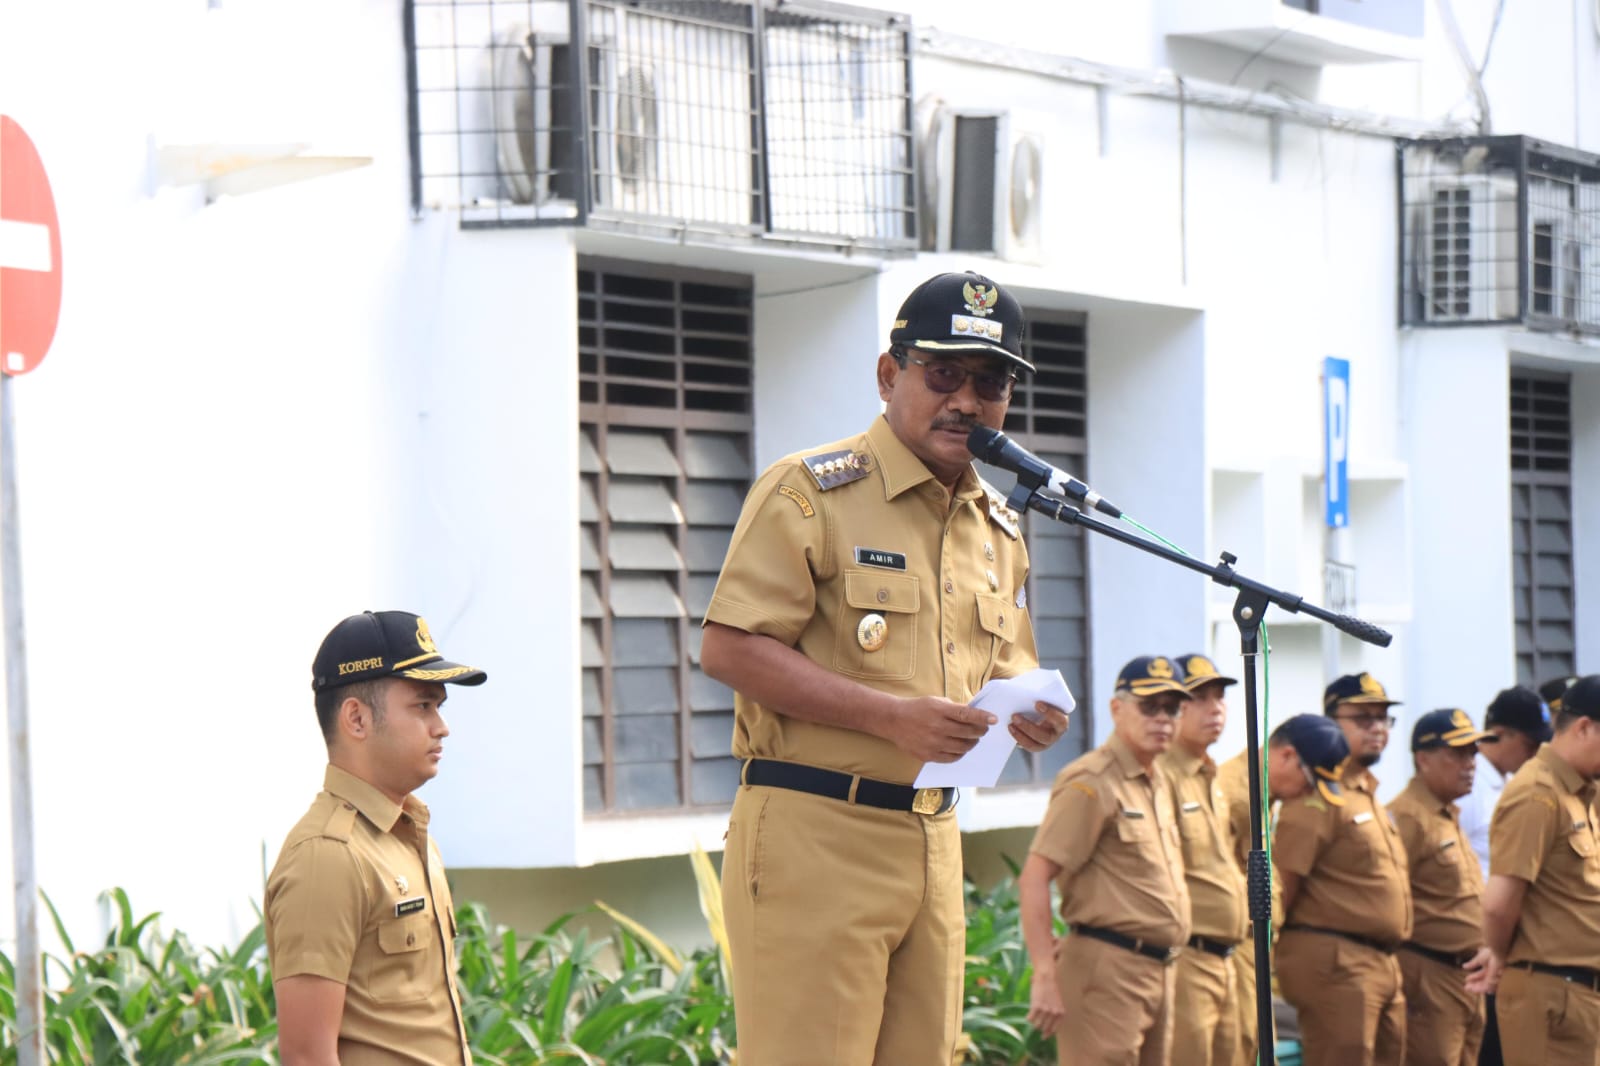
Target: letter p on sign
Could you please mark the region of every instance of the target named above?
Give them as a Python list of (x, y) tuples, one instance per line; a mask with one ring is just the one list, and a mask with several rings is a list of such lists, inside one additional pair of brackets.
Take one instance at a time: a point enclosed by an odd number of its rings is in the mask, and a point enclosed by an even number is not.
[(1349, 362), (1343, 359), (1328, 357), (1324, 359), (1323, 382), (1325, 426), (1324, 441), (1324, 489), (1326, 525), (1331, 528), (1343, 528), (1349, 524), (1349, 500), (1347, 462), (1349, 450)]

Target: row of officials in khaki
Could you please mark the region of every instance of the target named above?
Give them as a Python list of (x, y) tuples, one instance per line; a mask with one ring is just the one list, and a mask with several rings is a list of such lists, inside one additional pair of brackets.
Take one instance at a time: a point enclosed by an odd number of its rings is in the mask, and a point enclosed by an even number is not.
[[(904, 301), (870, 370), (884, 412), (859, 434), (779, 459), (751, 486), (705, 618), (699, 665), (736, 692), (733, 753), (744, 762), (721, 865), (740, 1066), (948, 1066), (962, 1030), (965, 913), (955, 789), (912, 786), (923, 764), (958, 760), (993, 726), (1033, 753), (1061, 741), (1067, 710), (1041, 702), (1003, 722), (970, 704), (984, 683), (1037, 668), (1022, 518), (978, 475), (967, 441), (975, 427), (1001, 428), (1019, 378), (1035, 372), (1020, 304), (1009, 292), (977, 273), (946, 273), (918, 285)], [(1294, 715), (1270, 731), (1263, 756), (1274, 819), (1276, 974), (1312, 1064), (1475, 1063), (1486, 1019), (1496, 1019), (1508, 1064), (1600, 1064), (1600, 854), (1592, 780), (1600, 770), (1600, 674), (1548, 695), (1508, 689), (1489, 709), (1487, 734), (1456, 709), (1420, 715), (1412, 735), (1416, 779), (1385, 809), (1371, 772), (1394, 724), (1383, 687), (1363, 673), (1329, 684), (1323, 713)], [(1061, 1063), (1220, 1065), (1253, 1061), (1258, 1047), (1243, 868), (1250, 816), (1245, 755), (1217, 765), (1208, 752), (1223, 731), (1227, 678), (1204, 656), (1141, 655), (1120, 671), (1110, 703), (1112, 736), (1060, 772), (1019, 881), (1025, 939), (1034, 970), (1028, 1020), (1055, 1038)], [(469, 1028), (455, 980), (453, 900), (417, 789), (438, 773), (444, 749), (447, 686), (482, 684), (485, 672), (444, 658), (419, 615), (387, 610), (346, 617), (326, 636), (312, 663), (315, 710), (328, 753), (324, 790), (288, 835), (267, 884), (264, 910), (284, 1066), (471, 1064)], [(1472, 772), (1479, 744), (1493, 770)], [(1056, 936), (1053, 892), (1068, 932)]]

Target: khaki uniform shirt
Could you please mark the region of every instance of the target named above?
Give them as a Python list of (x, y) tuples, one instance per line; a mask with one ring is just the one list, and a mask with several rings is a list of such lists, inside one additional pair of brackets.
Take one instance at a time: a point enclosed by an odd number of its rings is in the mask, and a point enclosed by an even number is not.
[(1218, 768), (1209, 755), (1197, 756), (1176, 745), (1157, 759), (1157, 766), (1167, 775), (1174, 794), (1185, 875), (1191, 902), (1191, 934), (1226, 943), (1242, 942), (1249, 928), (1245, 877), (1237, 861), (1227, 800), (1218, 781)]
[(1491, 874), (1517, 877), (1529, 883), (1507, 961), (1594, 968), (1600, 965), (1600, 841), (1594, 783), (1586, 781), (1547, 744), (1509, 780), (1491, 821)]
[(1459, 823), (1458, 807), (1435, 796), (1420, 779), (1414, 778), (1388, 808), (1397, 825), (1408, 857), (1414, 918), (1411, 939), (1423, 947), (1450, 953), (1473, 951), (1482, 945), (1482, 900), (1484, 885), (1479, 861)]
[(428, 808), (411, 796), (399, 807), (371, 785), (334, 766), (326, 768), (325, 787), (288, 836), (267, 884), (265, 903), (266, 941), (274, 979), (313, 974), (347, 986), (337, 1048), (342, 1066), (472, 1064), (462, 1019), (455, 975), (453, 904), (440, 855), (427, 834)]
[[(862, 435), (777, 461), (754, 483), (745, 503), (705, 620), (778, 639), (830, 671), (900, 697), (937, 695), (966, 704), (986, 681), (1027, 672), (1038, 665), (1024, 587), (1029, 561), (1014, 514), (990, 493), (969, 466), (951, 496), (881, 417)], [(784, 716), (736, 693), (733, 753), (825, 767), (891, 782), (912, 783), (923, 764), (886, 740), (860, 732)], [(815, 473), (828, 455), (845, 460), (846, 475)], [(875, 635), (883, 641), (874, 651), (864, 647)], [(884, 630), (862, 635), (881, 620)]]
[(1029, 849), (1060, 867), (1057, 882), (1062, 899), (1061, 912), (1065, 922), (1110, 929), (1163, 948), (1186, 944), (1190, 934), (1190, 904), (1170, 783), (1160, 771), (1146, 772), (1127, 745), (1115, 733), (1107, 743), (1069, 764), (1056, 777), (1046, 813)]
[(1284, 803), (1275, 828), (1273, 859), (1278, 868), (1302, 878), (1287, 917), (1287, 926), (1306, 925), (1368, 937), (1392, 945), (1411, 938), (1412, 910), (1407, 856), (1397, 826), (1376, 798), (1377, 780), (1367, 769), (1353, 765), (1346, 769), (1343, 781), (1344, 806), (1330, 806), (1316, 793)]

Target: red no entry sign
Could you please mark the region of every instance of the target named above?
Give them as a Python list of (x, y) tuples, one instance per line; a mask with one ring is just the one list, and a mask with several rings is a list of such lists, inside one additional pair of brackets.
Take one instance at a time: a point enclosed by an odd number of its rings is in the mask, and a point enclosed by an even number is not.
[(29, 372), (42, 361), (56, 332), (62, 292), (61, 239), (53, 195), (38, 151), (23, 129), (8, 116), (0, 115), (0, 372), (13, 375)]

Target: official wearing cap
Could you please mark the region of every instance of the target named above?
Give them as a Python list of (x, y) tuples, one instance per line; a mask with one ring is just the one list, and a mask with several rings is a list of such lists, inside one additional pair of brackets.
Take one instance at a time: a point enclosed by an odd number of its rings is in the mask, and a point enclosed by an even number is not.
[(479, 685), (487, 678), (483, 671), (444, 659), (422, 618), (399, 610), (348, 616), (327, 634), (313, 662), (314, 706), (329, 755), (323, 790), (289, 833), (266, 885), (265, 933), (277, 1004), (280, 1055), (284, 1063), (339, 1063), (347, 1066), (471, 1064), (455, 975), (453, 906), (440, 853), (428, 833), (429, 811), (410, 793), (437, 774), (448, 729), (441, 714), (446, 684)]
[(1476, 1066), (1484, 1027), (1483, 997), (1466, 989), (1467, 973), (1488, 963), (1488, 952), (1481, 939), (1483, 877), (1474, 851), (1458, 823), (1456, 801), (1471, 791), (1479, 742), (1496, 740), (1493, 735), (1477, 729), (1463, 709), (1440, 709), (1423, 714), (1414, 725), (1411, 746), (1416, 774), (1388, 808), (1400, 831), (1408, 859), (1413, 907), (1413, 933), (1398, 955), (1407, 1007), (1406, 1062), (1411, 1066)]
[(1368, 768), (1380, 758), (1392, 721), (1387, 713), (1394, 702), (1370, 674), (1342, 676), (1325, 689), (1324, 710), (1342, 728), (1353, 752), (1342, 779), (1344, 804), (1332, 805), (1320, 794), (1285, 803), (1275, 829), (1273, 859), (1282, 880), (1286, 920), (1276, 953), (1278, 978), (1285, 998), (1297, 1008), (1306, 1066), (1397, 1066), (1403, 1059), (1406, 1037), (1405, 999), (1395, 949), (1411, 935), (1412, 917), (1407, 856), (1396, 825), (1376, 798), (1378, 782)]
[[(1341, 772), (1350, 750), (1341, 728), (1323, 715), (1300, 714), (1287, 719), (1274, 727), (1267, 741), (1265, 753), (1267, 768), (1262, 787), (1270, 806), (1316, 793), (1326, 805), (1342, 804)], [(1251, 838), (1248, 749), (1220, 766), (1217, 777), (1227, 800), (1231, 835), (1234, 843), (1234, 859), (1242, 875), (1247, 876)], [(1258, 1056), (1255, 965), (1252, 927), (1243, 946), (1231, 958), (1236, 988), (1240, 1039), (1235, 1062), (1242, 1066), (1255, 1066)], [(1273, 930), (1282, 929), (1281, 879), (1272, 878)], [(1272, 818), (1263, 817), (1264, 837), (1270, 838)]]
[(1505, 788), (1491, 825), (1491, 875), (1484, 899), (1484, 939), (1493, 957), (1467, 987), (1496, 994), (1503, 1059), (1513, 1066), (1595, 1066), (1600, 1045), (1600, 813), (1596, 807), (1594, 778), (1600, 774), (1600, 675), (1588, 675), (1564, 690), (1554, 720), (1554, 738), (1518, 771)]
[[(1036, 832), (1018, 884), (1023, 933), (1034, 970), (1028, 1020), (1042, 1032), (1055, 1034), (1060, 1064), (1138, 1063), (1142, 1066), (1166, 1066), (1171, 1052), (1174, 964), (1190, 934), (1190, 905), (1171, 785), (1155, 761), (1171, 745), (1187, 695), (1175, 662), (1162, 656), (1143, 656), (1130, 661), (1119, 674), (1111, 706), (1113, 734), (1104, 745), (1069, 764), (1057, 776), (1043, 821)], [(1068, 935), (1057, 942), (1051, 933), (1050, 882), (1059, 886)]]
[(1240, 1006), (1230, 959), (1245, 941), (1249, 923), (1245, 878), (1237, 863), (1227, 800), (1217, 779), (1218, 769), (1207, 750), (1220, 738), (1227, 720), (1226, 688), (1238, 681), (1220, 674), (1208, 656), (1188, 653), (1175, 659), (1186, 693), (1173, 744), (1156, 762), (1169, 779), (1176, 803), (1187, 887), (1191, 902), (1191, 933), (1175, 965), (1174, 1021), (1171, 1066), (1232, 1066), (1238, 1052)]
[[(745, 762), (729, 825), (722, 877), (741, 1066), (949, 1063), (960, 1031), (965, 926), (960, 842), (952, 789), (911, 787), (926, 761), (950, 762), (970, 749), (995, 719), (967, 704), (984, 683), (1038, 666), (1025, 589), (1029, 566), (1018, 515), (980, 481), (965, 442), (972, 428), (1002, 426), (1017, 373), (1034, 369), (1023, 357), (1024, 320), (1018, 301), (988, 278), (970, 274), (941, 274), (916, 287), (901, 308), (875, 372), (885, 412), (862, 434), (779, 460), (756, 480), (745, 503), (706, 617), (701, 654), (703, 671), (736, 691), (733, 753)], [(1036, 752), (1057, 741), (1068, 723), (1062, 710), (1040, 704), (1038, 721), (1019, 715), (1003, 725), (1020, 745)]]

